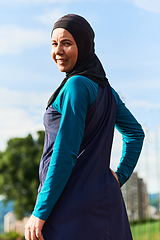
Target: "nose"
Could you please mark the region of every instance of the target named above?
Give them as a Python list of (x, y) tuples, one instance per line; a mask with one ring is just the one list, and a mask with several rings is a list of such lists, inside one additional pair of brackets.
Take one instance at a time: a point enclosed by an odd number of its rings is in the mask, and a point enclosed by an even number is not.
[(55, 54), (58, 55), (62, 55), (64, 52), (63, 48), (61, 44), (58, 44), (55, 50)]

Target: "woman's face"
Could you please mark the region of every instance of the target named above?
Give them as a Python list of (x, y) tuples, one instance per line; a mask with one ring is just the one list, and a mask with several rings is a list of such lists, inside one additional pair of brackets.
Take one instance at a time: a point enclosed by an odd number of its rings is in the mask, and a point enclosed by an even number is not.
[(61, 72), (69, 72), (72, 70), (76, 63), (78, 56), (78, 49), (75, 41), (72, 35), (66, 30), (62, 28), (57, 28), (53, 31), (51, 43), (52, 41), (51, 55), (56, 64)]

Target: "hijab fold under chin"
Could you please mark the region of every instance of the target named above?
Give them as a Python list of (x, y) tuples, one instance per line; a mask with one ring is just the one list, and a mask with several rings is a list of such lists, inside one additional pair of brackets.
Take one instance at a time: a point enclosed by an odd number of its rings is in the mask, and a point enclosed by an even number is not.
[(47, 108), (53, 103), (57, 96), (59, 92), (65, 84), (70, 77), (77, 75), (85, 76), (86, 77), (97, 83), (99, 86), (104, 87), (108, 84), (108, 80), (106, 77), (106, 75), (101, 63), (98, 58), (94, 52), (94, 34), (93, 30), (89, 24), (83, 17), (73, 14), (68, 14), (58, 20), (55, 24), (53, 28), (52, 32), (57, 28), (63, 28), (70, 32), (74, 39), (77, 45), (78, 51), (78, 58), (76, 63), (73, 69), (68, 73), (66, 73), (66, 77), (63, 80), (60, 85), (55, 91), (50, 98), (47, 104)]

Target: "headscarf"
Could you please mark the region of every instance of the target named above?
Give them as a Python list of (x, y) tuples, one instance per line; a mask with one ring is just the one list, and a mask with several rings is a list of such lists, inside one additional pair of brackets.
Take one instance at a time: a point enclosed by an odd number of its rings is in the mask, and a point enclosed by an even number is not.
[(68, 14), (59, 19), (54, 25), (51, 35), (56, 28), (62, 28), (68, 31), (73, 37), (76, 43), (78, 50), (78, 56), (76, 64), (70, 72), (66, 73), (66, 76), (54, 93), (53, 93), (48, 102), (47, 107), (53, 103), (59, 92), (64, 85), (70, 77), (77, 75), (81, 75), (87, 77), (98, 84), (99, 86), (104, 87), (108, 84), (108, 80), (106, 77), (106, 75), (101, 63), (95, 53), (94, 46), (94, 37), (95, 35), (93, 30), (89, 23), (82, 17), (78, 15), (72, 14)]

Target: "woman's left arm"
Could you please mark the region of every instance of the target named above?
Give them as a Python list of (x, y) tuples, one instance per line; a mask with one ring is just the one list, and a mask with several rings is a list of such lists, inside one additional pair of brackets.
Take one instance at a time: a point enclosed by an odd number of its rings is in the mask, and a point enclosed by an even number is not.
[(70, 78), (65, 85), (53, 104), (54, 109), (61, 113), (60, 125), (55, 141), (52, 155), (48, 170), (45, 181), (42, 187), (41, 191), (38, 196), (36, 205), (33, 212), (34, 216), (43, 220), (47, 219), (54, 206), (61, 194), (71, 174), (72, 170), (76, 163), (79, 150), (83, 137), (85, 125), (85, 120), (88, 108), (92, 103), (95, 99), (96, 95), (96, 87), (94, 91), (93, 82), (90, 88), (91, 80), (88, 79), (81, 76), (75, 76)]
[(141, 152), (142, 147), (144, 138), (144, 132), (141, 126), (137, 121), (135, 118), (122, 101), (113, 88), (112, 91), (116, 99), (117, 105), (116, 120), (116, 124), (115, 126), (118, 131), (122, 134), (123, 146), (122, 150), (122, 154), (119, 165), (118, 166), (116, 172), (115, 172), (118, 177), (121, 186), (128, 180), (132, 173), (136, 165)]
[(74, 76), (67, 81), (61, 92), (57, 97), (53, 105), (54, 109), (61, 113), (61, 117), (60, 126), (56, 138), (51, 159), (45, 181), (39, 194), (37, 198), (37, 202), (35, 206), (34, 210), (26, 226), (25, 236), (27, 240), (34, 240), (38, 235), (40, 240), (44, 240), (41, 235), (41, 230), (44, 224), (51, 212), (55, 204), (59, 198), (71, 174), (72, 170), (75, 165), (79, 151), (80, 145), (82, 141), (84, 132), (85, 124), (85, 120), (87, 112), (88, 107), (93, 103), (97, 95), (98, 85), (94, 83), (90, 80), (85, 77), (79, 76)]

